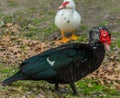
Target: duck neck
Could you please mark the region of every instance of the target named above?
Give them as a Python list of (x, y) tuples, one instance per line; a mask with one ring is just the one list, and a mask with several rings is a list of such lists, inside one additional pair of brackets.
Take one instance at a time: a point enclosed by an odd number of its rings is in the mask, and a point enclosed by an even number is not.
[(69, 9), (71, 8), (67, 9), (67, 8), (64, 10), (70, 11), (74, 11), (76, 9)]
[[(89, 43), (89, 44), (92, 48), (94, 57), (96, 58), (96, 65), (100, 65), (104, 58), (105, 54), (105, 50), (104, 46), (101, 42), (97, 42), (95, 43)], [(94, 67), (99, 67), (97, 66), (96, 66)]]
[(90, 46), (95, 50), (100, 49), (104, 49), (104, 45), (100, 42), (97, 42), (93, 43), (89, 43)]
[(74, 12), (74, 9), (65, 9), (69, 16), (73, 16)]

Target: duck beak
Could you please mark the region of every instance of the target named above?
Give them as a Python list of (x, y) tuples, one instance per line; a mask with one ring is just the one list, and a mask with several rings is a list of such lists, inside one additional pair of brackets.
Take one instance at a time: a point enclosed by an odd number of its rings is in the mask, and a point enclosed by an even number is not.
[(105, 43), (104, 44), (105, 48), (110, 52), (111, 51), (110, 46), (109, 44)]
[(63, 6), (62, 5), (58, 7), (59, 10), (65, 7)]

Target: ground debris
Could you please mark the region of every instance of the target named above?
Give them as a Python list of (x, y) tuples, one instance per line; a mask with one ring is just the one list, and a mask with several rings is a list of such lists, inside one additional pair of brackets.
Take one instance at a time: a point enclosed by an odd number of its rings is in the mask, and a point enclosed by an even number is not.
[(50, 46), (43, 42), (29, 40), (25, 39), (21, 39), (17, 37), (13, 36), (10, 36), (6, 35), (8, 36), (3, 36), (0, 41), (0, 62), (7, 63), (8, 61), (9, 65), (11, 62), (11, 64), (15, 63), (18, 64), (22, 61), (29, 57), (34, 56), (32, 55), (36, 55), (43, 51), (48, 49), (49, 47)]

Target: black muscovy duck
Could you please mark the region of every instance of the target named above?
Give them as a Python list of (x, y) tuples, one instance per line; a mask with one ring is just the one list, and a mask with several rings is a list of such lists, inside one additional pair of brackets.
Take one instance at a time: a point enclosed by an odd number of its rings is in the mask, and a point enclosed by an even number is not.
[(107, 28), (105, 27), (94, 27), (90, 30), (89, 37), (89, 42), (88, 44), (80, 43), (73, 43), (60, 46), (56, 48), (50, 49), (37, 55), (30, 58), (24, 61), (23, 62), (20, 67), (20, 69), (17, 73), (3, 81), (2, 84), (4, 85), (9, 84), (16, 81), (21, 80), (44, 80), (49, 82), (55, 84), (55, 89), (58, 90), (58, 84), (70, 84), (71, 87), (73, 91), (73, 94), (77, 95), (77, 90), (76, 90), (74, 82), (78, 81), (79, 80), (84, 77), (90, 73), (91, 73), (97, 69), (98, 69), (104, 59), (105, 51), (104, 45), (108, 51), (109, 49), (110, 51), (111, 37), (111, 36)]

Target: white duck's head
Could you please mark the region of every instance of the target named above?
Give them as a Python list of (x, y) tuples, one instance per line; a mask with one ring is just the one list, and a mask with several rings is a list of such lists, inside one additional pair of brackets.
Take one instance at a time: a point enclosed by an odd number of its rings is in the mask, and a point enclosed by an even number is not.
[(63, 2), (58, 9), (66, 8), (67, 9), (75, 9), (75, 4), (73, 0), (64, 0)]

